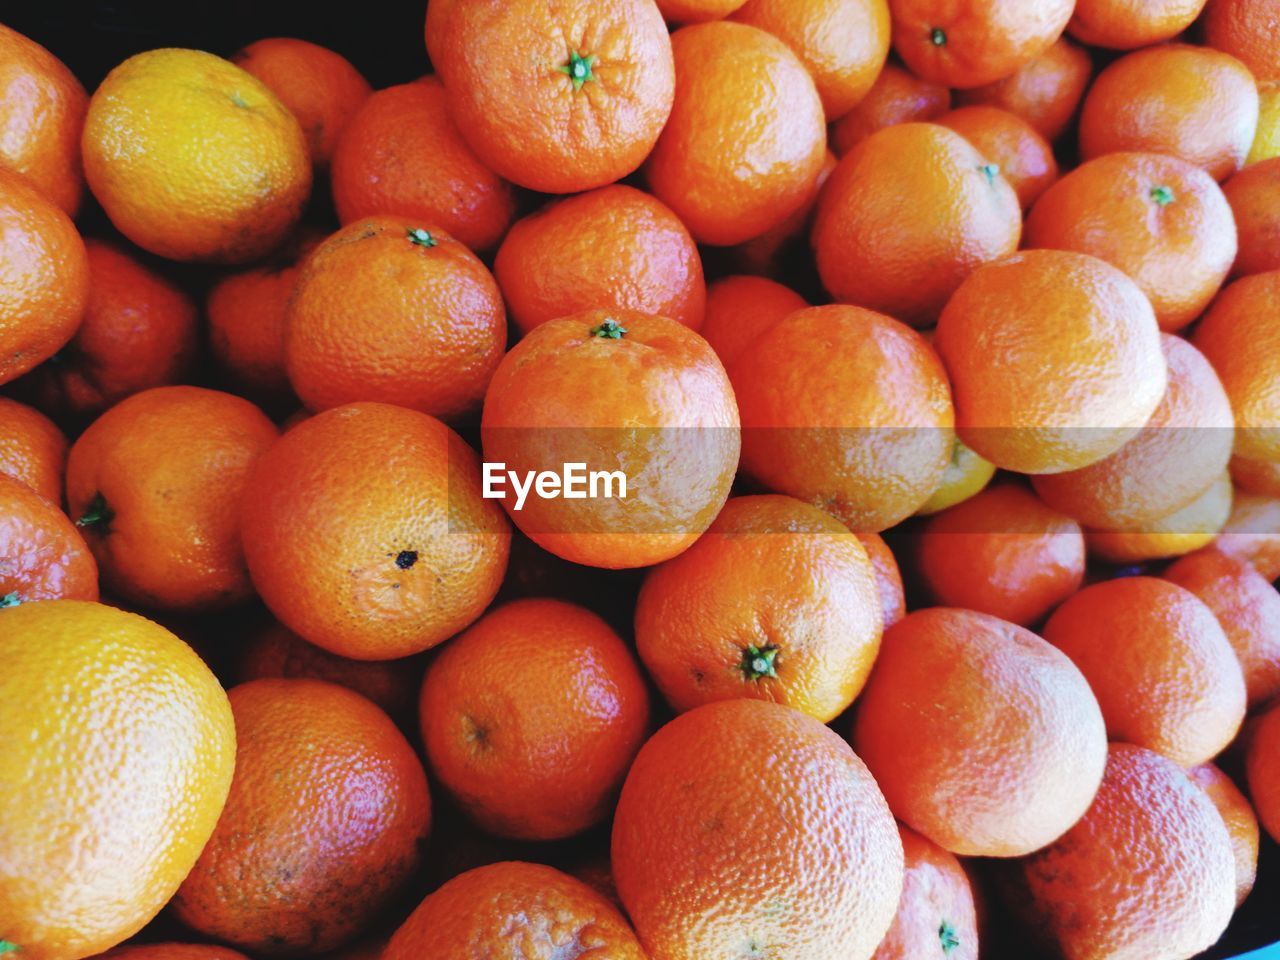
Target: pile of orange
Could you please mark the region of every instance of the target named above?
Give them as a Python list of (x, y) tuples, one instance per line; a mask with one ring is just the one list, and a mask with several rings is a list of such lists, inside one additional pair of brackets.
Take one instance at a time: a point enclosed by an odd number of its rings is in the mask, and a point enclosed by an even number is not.
[[(242, 49), (138, 49), (100, 78), (0, 23), (0, 959), (259, 960), (275, 956), (353, 960), (1185, 960), (1280, 940), (1273, 903), (1280, 860), (1280, 178), (1280, 0), (416, 0), (425, 45), (392, 84), (376, 90), (344, 52), (302, 37), (245, 35)], [(350, 11), (350, 31), (376, 31), (378, 13)]]

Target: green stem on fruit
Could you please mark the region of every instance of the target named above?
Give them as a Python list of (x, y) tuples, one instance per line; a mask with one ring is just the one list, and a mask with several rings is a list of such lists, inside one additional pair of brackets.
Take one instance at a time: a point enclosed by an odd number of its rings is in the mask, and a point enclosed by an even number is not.
[(584, 84), (595, 79), (592, 70), (597, 61), (597, 57), (593, 55), (582, 57), (577, 50), (571, 50), (568, 60), (555, 69), (565, 74), (571, 79), (574, 91), (580, 91)]
[(947, 36), (945, 31), (939, 27), (934, 27), (930, 33), (930, 42), (935, 46), (939, 47), (945, 45), (947, 41)]
[(606, 319), (602, 323), (595, 327), (591, 328), (590, 335), (597, 338), (618, 340), (622, 338), (628, 331), (613, 319)]
[(407, 230), (407, 235), (412, 244), (427, 248), (431, 248), (438, 245), (438, 241), (433, 237), (429, 231), (421, 228), (411, 228)]
[[(17, 606), (22, 602), (18, 592), (14, 591), (0, 597), (0, 609)], [(1, 944), (5, 941), (0, 941)]]
[(0, 955), (11, 953), (15, 953), (19, 951), (18, 945), (6, 940), (0, 940)]
[(110, 525), (115, 516), (114, 512), (107, 503), (103, 494), (99, 491), (94, 494), (85, 511), (75, 522), (77, 527), (91, 529), (102, 534), (110, 533)]
[(757, 680), (765, 678), (777, 678), (775, 663), (779, 648), (773, 644), (761, 646), (749, 645), (744, 648), (740, 666), (745, 676), (750, 680)]
[(985, 175), (989, 184), (994, 184), (1000, 172), (1000, 168), (994, 164), (989, 163), (981, 165), (978, 169)]
[(1158, 185), (1151, 188), (1150, 193), (1150, 197), (1158, 206), (1163, 207), (1174, 201), (1175, 197), (1174, 193), (1168, 186), (1162, 185)]
[(960, 946), (960, 940), (956, 931), (949, 921), (944, 919), (939, 927), (938, 934), (944, 955), (949, 957), (954, 950)]

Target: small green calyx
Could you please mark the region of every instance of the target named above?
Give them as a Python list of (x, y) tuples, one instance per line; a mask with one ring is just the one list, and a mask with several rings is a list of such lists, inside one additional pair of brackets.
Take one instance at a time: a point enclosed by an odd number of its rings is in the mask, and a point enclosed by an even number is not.
[(947, 40), (946, 32), (941, 27), (935, 27), (930, 32), (930, 42), (935, 46), (940, 47), (946, 44)]
[(979, 170), (986, 178), (989, 185), (994, 185), (996, 179), (1000, 172), (1000, 168), (994, 164), (987, 163), (979, 166)]
[(110, 508), (101, 492), (96, 492), (81, 517), (75, 521), (76, 527), (91, 529), (102, 534), (110, 533), (110, 525), (115, 516), (114, 511)]
[(600, 324), (590, 330), (590, 336), (603, 339), (620, 340), (628, 331), (613, 319), (606, 319)]
[(1150, 193), (1150, 197), (1158, 206), (1163, 207), (1174, 201), (1175, 197), (1174, 193), (1168, 186), (1162, 185), (1152, 186)]
[(583, 58), (576, 50), (571, 50), (568, 60), (556, 69), (571, 78), (574, 91), (580, 91), (584, 84), (595, 79), (592, 70), (598, 60), (594, 54)]
[(779, 648), (773, 645), (766, 645), (759, 647), (751, 644), (744, 648), (740, 667), (748, 679), (755, 680), (766, 678), (777, 678), (775, 663)]
[(0, 940), (0, 955), (19, 952), (19, 945), (6, 940)]
[(412, 228), (407, 230), (407, 238), (415, 245), (427, 248), (437, 247), (438, 241), (427, 230), (420, 228)]
[[(17, 606), (22, 602), (18, 592), (14, 591), (0, 597), (0, 609)], [(2, 948), (8, 941), (0, 941), (0, 953), (6, 952)]]
[(957, 933), (954, 927), (948, 921), (944, 920), (939, 927), (938, 934), (944, 956), (949, 957), (955, 949), (960, 946), (960, 941)]

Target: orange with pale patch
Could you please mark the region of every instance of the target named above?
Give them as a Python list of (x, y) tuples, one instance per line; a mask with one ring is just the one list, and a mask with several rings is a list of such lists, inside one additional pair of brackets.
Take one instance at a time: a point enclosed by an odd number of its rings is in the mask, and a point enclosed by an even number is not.
[(951, 92), (947, 87), (923, 80), (892, 62), (887, 62), (880, 72), (871, 88), (859, 103), (831, 126), (831, 144), (837, 155), (842, 156), (873, 133), (885, 127), (901, 123), (930, 121), (946, 113), (951, 105)]
[(1236, 905), (1241, 905), (1254, 887), (1257, 872), (1260, 840), (1260, 829), (1258, 819), (1249, 801), (1232, 780), (1211, 762), (1187, 770), (1188, 777), (1203, 790), (1218, 810), (1227, 828), (1236, 864)]

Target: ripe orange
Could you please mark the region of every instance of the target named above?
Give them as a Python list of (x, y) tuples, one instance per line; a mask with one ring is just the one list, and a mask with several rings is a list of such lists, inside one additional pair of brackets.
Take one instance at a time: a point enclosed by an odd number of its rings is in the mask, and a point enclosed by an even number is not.
[(720, 19), (730, 15), (743, 6), (746, 0), (656, 0), (657, 7), (666, 19), (675, 23), (694, 23)]
[(177, 285), (120, 248), (94, 239), (86, 240), (90, 281), (87, 307), (77, 331), (52, 362), (43, 365), (22, 384), (41, 408), (75, 422), (94, 417), (124, 398), (150, 388), (178, 383), (187, 372), (197, 349), (197, 309), (189, 296)]
[(496, 593), (507, 564), (510, 534), (498, 504), (481, 499), (479, 466), (475, 455), (455, 433), (429, 415), (381, 404), (360, 403), (321, 413), (293, 427), (261, 457), (247, 482), (239, 529), (254, 586), (274, 615), (303, 638), (334, 653), (358, 659), (391, 659), (419, 652), (452, 636), (481, 614)]
[(1125, 530), (1101, 530), (1089, 527), (1085, 530), (1087, 551), (1091, 557), (1117, 564), (1133, 564), (1185, 555), (1211, 544), (1227, 522), (1232, 507), (1233, 491), (1230, 477), (1224, 473), (1205, 493), (1185, 507), (1166, 517)]
[(1189, 27), (1204, 8), (1206, 0), (1082, 0), (1078, 0), (1068, 30), (1074, 38), (1087, 45), (1126, 50), (1147, 46), (1171, 39)]
[(237, 740), (235, 771), (225, 809), (207, 845), (175, 897), (172, 909), (181, 922), (206, 935), (253, 951), (322, 953), (354, 938), (387, 903), (416, 868), (430, 824), (430, 799), (423, 767), (406, 739), (379, 707), (348, 689), (321, 681), (264, 679), (237, 686), (229, 692)]
[(1280, 577), (1280, 498), (1267, 497), (1236, 490), (1229, 519), (1214, 542), (1214, 548), (1222, 553), (1255, 566), (1266, 580), (1273, 581)]
[(1210, 0), (1205, 9), (1203, 24), (1205, 41), (1210, 46), (1236, 57), (1246, 65), (1259, 81), (1269, 82), (1280, 81), (1280, 53), (1276, 51), (1275, 38), (1276, 17), (1280, 15), (1280, 4), (1273, 0)]
[(1126, 956), (1151, 960), (1176, 960), (1196, 955), (1216, 942), (1230, 920), (1235, 900), (1235, 867), (1228, 833), (1212, 802), (1174, 763), (1142, 747), (1119, 743), (1111, 745), (1101, 788), (1085, 816), (1056, 843), (1014, 866), (1015, 885), (1031, 922), (1066, 960), (1098, 960)]
[(231, 57), (231, 61), (264, 83), (297, 119), (305, 136), (312, 162), (319, 167), (328, 166), (340, 136), (352, 117), (372, 92), (370, 85), (347, 59), (330, 49), (301, 39), (276, 37), (261, 39), (246, 46)]
[(869, 960), (892, 922), (903, 883), (902, 847), (892, 816), (866, 767), (840, 737), (811, 717), (778, 705), (754, 700), (729, 700), (701, 706), (674, 719), (645, 744), (628, 774), (613, 823), (612, 862), (618, 892), (649, 955), (662, 960), (705, 960), (710, 957), (785, 957), (789, 960)]
[(674, 320), (627, 310), (592, 310), (538, 325), (505, 356), (490, 384), (483, 409), (482, 432), (485, 459), (522, 478), (532, 471), (561, 471), (568, 463), (583, 463), (587, 472), (621, 472), (625, 478), (625, 498), (615, 477), (613, 488), (597, 484), (595, 499), (545, 498), (534, 492), (518, 510), (510, 482), (497, 489), (515, 524), (543, 549), (576, 563), (613, 569), (653, 565), (684, 551), (711, 523), (726, 499), (737, 467), (740, 443), (738, 412), (729, 380), (711, 348), (696, 334)]
[(827, 722), (839, 715), (861, 691), (876, 655), (883, 627), (876, 572), (859, 539), (836, 519), (797, 499), (775, 495), (730, 498), (712, 526), (690, 549), (654, 569), (644, 581), (634, 613), (637, 654), (672, 707), (679, 713), (711, 701), (745, 697), (777, 702)]
[(238, 516), (251, 467), (276, 439), (278, 430), (257, 407), (237, 396), (197, 387), (175, 386), (147, 390), (120, 402), (91, 425), (72, 446), (67, 465), (67, 504), (99, 562), (105, 585), (118, 596), (137, 603), (169, 610), (203, 611), (245, 600), (253, 593), (237, 533)]
[(977, 269), (957, 290), (940, 317), (934, 344), (946, 367), (953, 389), (958, 433), (965, 444), (999, 467), (1026, 473), (1050, 473), (1082, 468), (1115, 452), (1147, 422), (1166, 390), (1167, 374), (1153, 310), (1139, 288), (1119, 270), (1093, 257), (1072, 252), (1037, 250), (1023, 252)]
[(149, 944), (127, 944), (100, 955), (103, 960), (249, 960), (244, 955), (228, 947), (205, 944), (165, 943), (151, 943)]
[(887, 62), (879, 73), (873, 85), (859, 102), (831, 127), (831, 144), (837, 154), (842, 156), (873, 133), (885, 127), (901, 123), (930, 121), (944, 114), (951, 107), (951, 93), (947, 87), (923, 80), (892, 62)]
[(1238, 253), (1233, 270), (1234, 275), (1240, 276), (1280, 270), (1280, 156), (1247, 166), (1224, 184), (1222, 189), (1234, 216), (1239, 238)]
[(774, 276), (784, 275), (789, 268), (787, 258), (795, 252), (803, 256), (808, 244), (808, 238), (818, 197), (838, 162), (836, 155), (829, 148), (824, 151), (823, 165), (806, 201), (786, 219), (773, 228), (733, 248), (728, 259), (741, 273)]
[(930, 0), (890, 0), (893, 22), (893, 48), (910, 69), (923, 78), (953, 87), (970, 88), (998, 81), (1014, 73), (1059, 38), (1071, 17), (1075, 4), (1070, 0), (970, 0), (942, 5)]
[(820, 196), (812, 236), (818, 270), (825, 288), (838, 300), (881, 311), (916, 326), (932, 325), (950, 295), (977, 266), (1015, 252), (1022, 226), (1018, 197), (1000, 172), (959, 134), (935, 124), (912, 123), (893, 125), (870, 136), (842, 158)]
[(902, 521), (926, 501), (944, 476), (951, 452), (953, 415), (945, 375), (936, 355), (920, 335), (890, 317), (854, 306), (831, 305), (800, 310), (775, 323), (743, 351), (730, 370), (743, 422), (742, 469), (768, 489), (814, 503), (843, 520), (854, 532), (877, 532)]
[(1259, 81), (1259, 120), (1256, 134), (1245, 162), (1246, 166), (1280, 156), (1280, 83), (1273, 81)]
[(1248, 784), (1254, 807), (1261, 823), (1273, 840), (1280, 842), (1280, 763), (1280, 706), (1272, 706), (1253, 724), (1248, 734), (1246, 750), (1246, 772)]
[(731, 15), (733, 20), (755, 26), (770, 32), (789, 45), (812, 75), (829, 122), (840, 118), (865, 97), (884, 66), (890, 43), (890, 18), (887, 0), (749, 0)]
[(552, 840), (579, 833), (606, 819), (629, 766), (648, 733), (649, 699), (642, 675), (628, 647), (601, 618), (581, 607), (551, 599), (523, 599), (492, 610), (445, 647), (428, 670), (420, 701), (421, 734), (431, 769), (465, 812), (490, 834), (529, 840)]
[(98, 570), (92, 554), (79, 532), (58, 506), (19, 480), (0, 474), (0, 608), (32, 601), (62, 598), (92, 601), (98, 599)]
[(934, 608), (913, 612), (886, 632), (878, 661), (860, 701), (853, 732), (854, 746), (877, 780), (897, 818), (945, 849), (960, 855), (1023, 856), (1057, 839), (1086, 811), (1102, 777), (1106, 751), (1105, 722), (1083, 676), (1066, 656), (1028, 630), (985, 614), (958, 609)]
[(1239, 661), (1212, 611), (1190, 591), (1161, 579), (1138, 576), (1099, 582), (1085, 588), (1057, 608), (1044, 627), (1044, 638), (1068, 655), (1085, 676), (1099, 702), (1110, 738), (1152, 749), (1185, 768), (1209, 761), (1233, 740), (1244, 718), (1246, 694)]
[(756, 27), (733, 22), (716, 22), (683, 28), (671, 37), (678, 80), (672, 113), (645, 166), (646, 177), (653, 193), (671, 207), (701, 244), (732, 245), (751, 239), (782, 223), (811, 197), (824, 160), (826, 138), (822, 102), (802, 62), (784, 42)]
[(547, 321), (592, 308), (633, 310), (670, 317), (697, 331), (703, 323), (706, 295), (701, 258), (692, 237), (672, 211), (658, 199), (630, 186), (614, 185), (553, 203), (514, 224), (494, 260), (494, 272), (514, 324), (522, 334)]
[(334, 151), (331, 174), (334, 205), (342, 224), (379, 214), (419, 218), (439, 225), (473, 250), (491, 251), (504, 236), (515, 214), (516, 202), (513, 187), (477, 159), (447, 111), (448, 96), (437, 77), (425, 77), (415, 82), (393, 86), (372, 94), (354, 115)]
[(715, 351), (727, 370), (740, 354), (772, 325), (791, 313), (809, 306), (802, 296), (780, 283), (758, 276), (737, 275), (720, 278), (707, 288), (705, 319), (699, 331)]
[(1280, 494), (1280, 463), (1265, 461), (1252, 460), (1235, 456), (1230, 460), (1230, 474), (1233, 481), (1240, 489), (1268, 496)]
[(1076, 114), (1092, 75), (1092, 61), (1088, 51), (1062, 37), (1010, 75), (986, 85), (956, 91), (956, 101), (959, 106), (985, 104), (1004, 109), (1024, 119), (1048, 140), (1053, 141), (1062, 136)]
[(938, 604), (986, 613), (1025, 627), (1035, 623), (1079, 588), (1085, 573), (1085, 541), (1079, 524), (1065, 514), (1046, 506), (1031, 492), (1015, 484), (1001, 482), (930, 518), (923, 528), (918, 545), (918, 568), (924, 583)]
[(940, 512), (967, 500), (984, 490), (993, 478), (996, 471), (995, 465), (968, 448), (959, 439), (955, 438), (949, 463), (940, 483), (928, 500), (916, 512), (916, 516), (929, 516)]
[(0, 167), (22, 173), (51, 201), (73, 218), (79, 209), (84, 187), (79, 143), (89, 96), (71, 71), (44, 47), (0, 23), (0, 140)]
[(138, 616), (95, 603), (53, 599), (0, 610), (0, 728), (8, 732), (0, 760), (0, 836), (5, 837), (0, 869), (0, 916), (4, 917), (3, 941), (19, 955), (44, 960), (90, 957), (123, 941), (148, 923), (174, 894), (213, 831), (231, 785), (236, 737), (227, 697), (199, 656), (167, 630)]
[(82, 144), (87, 184), (116, 227), (139, 247), (171, 259), (243, 263), (275, 248), (297, 221), (311, 186), (311, 168), (305, 138), (297, 120), (263, 82), (223, 58), (197, 50), (159, 49), (137, 54), (110, 71), (90, 100)]
[(645, 953), (623, 915), (608, 899), (580, 881), (547, 866), (518, 862), (499, 862), (473, 869), (455, 877), (427, 897), (393, 936), (382, 956), (386, 960), (417, 960), (426, 956), (436, 960), (470, 960), (477, 956), (547, 960), (595, 955), (610, 960), (646, 960)]
[(1058, 166), (1049, 143), (1033, 126), (1017, 115), (993, 106), (973, 105), (951, 111), (938, 119), (938, 123), (964, 136), (985, 159), (996, 165), (1015, 192), (1022, 207), (1027, 209), (1058, 177)]
[(1163, 573), (1165, 578), (1197, 595), (1216, 615), (1241, 664), (1250, 708), (1263, 704), (1280, 690), (1280, 594), (1253, 566), (1212, 549), (1204, 549), (1181, 558)]
[(1136, 530), (1185, 508), (1207, 492), (1224, 474), (1230, 457), (1233, 438), (1233, 421), (1229, 400), (1212, 366), (1194, 346), (1177, 336), (1161, 333), (1161, 343), (1168, 370), (1167, 391), (1145, 427), (1115, 453), (1089, 466), (1063, 473), (1034, 477), (1032, 483), (1043, 501), (1091, 527), (1114, 530)]
[(305, 405), (314, 412), (361, 400), (391, 403), (449, 419), (477, 408), (505, 347), (506, 327), (501, 291), (489, 271), (472, 252), (447, 233), (417, 219), (379, 215), (350, 223), (325, 240), (305, 260), (286, 310), (284, 357), (290, 382)]
[(1025, 222), (1027, 246), (1077, 251), (1101, 258), (1129, 275), (1150, 299), (1161, 330), (1181, 330), (1199, 316), (1224, 282), (1236, 255), (1237, 245), (1231, 207), (1213, 178), (1187, 162), (1154, 153), (1112, 153), (1081, 164), (1046, 191)]
[(1254, 887), (1259, 856), (1260, 832), (1258, 819), (1248, 800), (1232, 780), (1211, 762), (1186, 770), (1193, 782), (1203, 790), (1218, 810), (1227, 828), (1236, 865), (1236, 906), (1242, 904)]
[(1271, 463), (1280, 462), (1280, 394), (1275, 387), (1280, 370), (1280, 270), (1245, 277), (1227, 286), (1209, 309), (1195, 331), (1193, 342), (1204, 354), (1217, 372), (1230, 400), (1237, 428), (1233, 452), (1240, 458)]
[(898, 825), (905, 858), (905, 881), (896, 916), (888, 933), (873, 955), (873, 960), (921, 960), (935, 957), (940, 953), (944, 960), (977, 960), (979, 953), (979, 934), (973, 889), (964, 868), (956, 857), (909, 828)]
[(1200, 167), (1221, 182), (1241, 167), (1254, 138), (1259, 112), (1256, 82), (1246, 67), (1232, 56), (1212, 49), (1181, 44), (1165, 44), (1129, 53), (1103, 70), (1086, 95), (1080, 120), (1079, 145), (1084, 160), (1120, 151), (1165, 153)]
[(89, 270), (84, 243), (68, 216), (39, 192), (25, 177), (0, 166), (0, 384), (6, 383), (51, 357), (73, 336), (83, 316), (89, 295)]
[(883, 628), (887, 629), (906, 615), (906, 609), (904, 587), (898, 564), (894, 554), (882, 537), (876, 533), (855, 533), (871, 561), (876, 580), (882, 615)]
[(55, 505), (61, 504), (68, 445), (67, 439), (56, 425), (36, 409), (0, 396), (0, 474), (23, 482)]
[(459, 130), (483, 163), (507, 179), (539, 192), (575, 193), (607, 184), (633, 172), (649, 153), (670, 113), (675, 82), (670, 41), (660, 13), (650, 0), (572, 0), (551, 7), (540, 0), (510, 0), (501, 4), (447, 3), (428, 39), (434, 65), (448, 93), (450, 111)]

